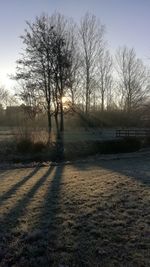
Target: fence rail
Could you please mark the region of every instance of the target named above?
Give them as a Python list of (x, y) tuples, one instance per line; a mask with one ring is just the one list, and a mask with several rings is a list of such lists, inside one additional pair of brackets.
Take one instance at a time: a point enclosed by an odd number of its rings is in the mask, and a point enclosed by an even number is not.
[(116, 137), (141, 137), (150, 136), (150, 129), (131, 129), (133, 130), (129, 129), (123, 129), (125, 130), (121, 129), (117, 129), (119, 130), (116, 130)]

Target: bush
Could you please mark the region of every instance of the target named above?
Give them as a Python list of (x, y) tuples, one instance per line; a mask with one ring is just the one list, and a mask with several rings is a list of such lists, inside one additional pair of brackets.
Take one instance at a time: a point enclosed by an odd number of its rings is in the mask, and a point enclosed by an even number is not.
[(27, 138), (26, 138), (19, 140), (17, 143), (17, 151), (20, 153), (30, 153), (32, 150), (33, 144), (31, 140)]
[(118, 140), (106, 141), (102, 143), (101, 142), (100, 152), (104, 154), (115, 153), (125, 153), (138, 151), (141, 147), (141, 141), (137, 138), (133, 137), (129, 137), (122, 139)]
[(46, 145), (45, 144), (41, 142), (37, 142), (35, 143), (30, 139), (26, 138), (28, 139), (23, 139), (18, 141), (17, 144), (17, 151), (20, 153), (25, 153), (34, 154), (41, 153), (45, 150), (43, 149), (46, 149)]
[(143, 146), (145, 147), (149, 147), (150, 145), (150, 136), (149, 136), (145, 137), (145, 139), (143, 141)]
[(85, 142), (72, 143), (68, 143), (65, 148), (65, 156), (67, 160), (75, 159), (80, 157), (84, 157), (96, 154), (98, 154), (96, 153), (104, 154), (125, 153), (138, 151), (141, 147), (141, 145), (142, 145), (140, 140), (136, 138), (123, 138), (125, 139), (117, 140), (105, 141)]
[(41, 153), (46, 149), (46, 145), (42, 142), (38, 141), (40, 142), (33, 143), (32, 145), (32, 149), (33, 153)]
[[(142, 143), (139, 139), (135, 138), (128, 137), (126, 138), (117, 140), (105, 141), (83, 141), (79, 142), (65, 143), (64, 155), (64, 159), (67, 160), (71, 160), (85, 157), (97, 154), (106, 154), (123, 153), (134, 152), (140, 149), (142, 145)], [(59, 148), (57, 143), (53, 143), (49, 146), (40, 141), (35, 143), (30, 139), (23, 139), (17, 142), (17, 151), (22, 154), (27, 154), (33, 159), (37, 161), (46, 161), (44, 160), (58, 161), (62, 160), (62, 154)]]

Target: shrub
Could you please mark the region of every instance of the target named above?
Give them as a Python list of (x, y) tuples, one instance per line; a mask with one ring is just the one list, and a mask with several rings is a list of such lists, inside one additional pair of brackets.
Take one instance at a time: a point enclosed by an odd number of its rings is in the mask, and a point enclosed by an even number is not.
[(140, 140), (136, 138), (123, 138), (125, 139), (115, 140), (102, 141), (88, 142), (68, 143), (67, 144), (65, 148), (65, 156), (67, 160), (75, 159), (80, 157), (84, 157), (92, 155), (99, 153), (104, 154), (123, 153), (133, 152), (138, 150), (141, 148), (141, 144), (142, 145)]
[(43, 142), (39, 141), (40, 142), (33, 143), (32, 146), (32, 152), (35, 153), (41, 153), (45, 150), (43, 149), (46, 149), (46, 146)]
[(17, 151), (20, 153), (25, 153), (34, 154), (41, 153), (46, 149), (46, 145), (42, 142), (38, 142), (34, 143), (31, 139), (21, 139), (23, 140), (19, 140), (17, 143)]
[(102, 143), (101, 142), (100, 152), (105, 154), (114, 153), (125, 153), (138, 151), (141, 147), (141, 141), (137, 138), (133, 137), (129, 137), (122, 139), (118, 140), (106, 141)]
[(149, 147), (150, 145), (150, 136), (149, 136), (145, 137), (145, 139), (143, 141), (143, 146), (145, 147)]
[(20, 140), (17, 142), (17, 151), (20, 153), (30, 153), (32, 150), (33, 144), (31, 140), (32, 139), (24, 138)]

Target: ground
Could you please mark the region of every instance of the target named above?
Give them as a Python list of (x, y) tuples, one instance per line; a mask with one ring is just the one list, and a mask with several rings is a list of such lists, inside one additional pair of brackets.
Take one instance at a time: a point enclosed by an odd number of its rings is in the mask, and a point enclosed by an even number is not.
[(46, 167), (25, 168), (0, 171), (0, 202), (1, 206), (0, 213), (1, 218), (0, 243), (0, 267), (46, 267), (55, 266), (64, 267), (75, 266), (124, 267), (146, 267), (150, 266), (150, 193), (149, 189), (150, 181), (150, 156), (140, 156), (142, 157), (102, 160), (96, 160), (66, 165), (61, 165)]

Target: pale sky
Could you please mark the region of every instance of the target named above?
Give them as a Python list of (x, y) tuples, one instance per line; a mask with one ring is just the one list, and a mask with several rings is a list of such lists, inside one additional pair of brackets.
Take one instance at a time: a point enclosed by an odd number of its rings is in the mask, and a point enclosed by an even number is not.
[(96, 15), (98, 19), (100, 19), (101, 23), (106, 25), (106, 40), (108, 40), (110, 50), (114, 53), (119, 46), (127, 45), (129, 47), (134, 47), (137, 53), (137, 56), (141, 58), (146, 64), (150, 65), (149, 59), (150, 57), (150, 0), (0, 0), (0, 31), (1, 35), (0, 46), (0, 85), (3, 85), (10, 90), (15, 84), (9, 79), (8, 74), (15, 73), (16, 60), (19, 58), (19, 54), (23, 46), (19, 36), (23, 33), (26, 26), (25, 20), (34, 21), (35, 16), (39, 15), (44, 12), (50, 15), (54, 12), (58, 11), (67, 16), (72, 18), (77, 22), (79, 22), (81, 17), (88, 11)]

